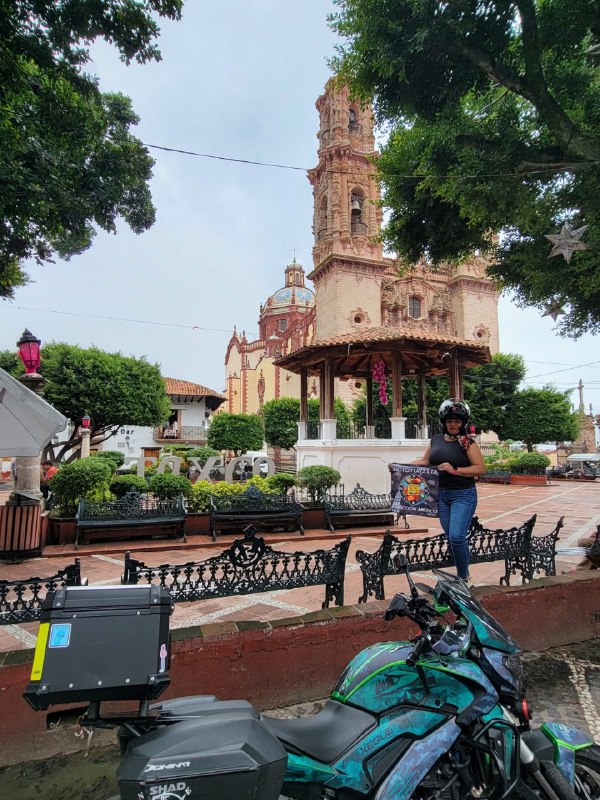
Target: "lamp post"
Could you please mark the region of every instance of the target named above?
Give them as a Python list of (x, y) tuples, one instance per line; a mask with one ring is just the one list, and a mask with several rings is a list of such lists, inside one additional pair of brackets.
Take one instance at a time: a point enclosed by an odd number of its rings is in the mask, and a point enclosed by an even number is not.
[(82, 440), (81, 443), (81, 459), (89, 457), (90, 453), (91, 423), (91, 419), (87, 413), (82, 417), (80, 431)]
[[(25, 374), (19, 377), (19, 381), (25, 386), (36, 394), (41, 395), (46, 380), (38, 373), (41, 361), (40, 351), (41, 341), (34, 336), (29, 330), (25, 329), (17, 344), (19, 356), (25, 368)], [(16, 503), (22, 495), (17, 493), (26, 493), (31, 502), (40, 502), (43, 496), (40, 490), (40, 455), (36, 456), (18, 456), (15, 460), (16, 473), (15, 478), (15, 494), (10, 496)]]

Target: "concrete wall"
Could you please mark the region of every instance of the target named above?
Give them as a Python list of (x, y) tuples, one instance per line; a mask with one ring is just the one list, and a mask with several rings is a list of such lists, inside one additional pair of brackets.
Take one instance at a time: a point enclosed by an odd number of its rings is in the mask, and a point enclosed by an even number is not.
[[(364, 647), (380, 641), (407, 639), (417, 630), (407, 621), (384, 622), (382, 613), (388, 603), (379, 602), (314, 612), (303, 616), (270, 622), (224, 622), (173, 631), (171, 684), (164, 698), (205, 693), (216, 694), (224, 699), (247, 698), (261, 710), (326, 697), (348, 661)], [(538, 580), (526, 587), (486, 587), (475, 590), (484, 606), (515, 638), (525, 651), (540, 650), (598, 637), (600, 633), (600, 572), (578, 572), (570, 575)], [(75, 738), (73, 725), (80, 710), (52, 707), (54, 728), (47, 729), (47, 712), (33, 712), (21, 697), (30, 675), (33, 650), (21, 650), (2, 654), (0, 665), (0, 766), (29, 760), (42, 759), (83, 748), (82, 740)], [(114, 740), (114, 732), (94, 738), (105, 742)]]

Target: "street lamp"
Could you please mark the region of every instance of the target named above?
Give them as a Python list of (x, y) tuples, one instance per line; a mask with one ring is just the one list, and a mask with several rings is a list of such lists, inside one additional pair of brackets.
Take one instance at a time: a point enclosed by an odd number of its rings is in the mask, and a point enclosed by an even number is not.
[(82, 418), (81, 423), (81, 427), (86, 430), (90, 429), (91, 421), (91, 417), (86, 413)]
[(40, 350), (41, 340), (38, 339), (26, 328), (17, 344), (19, 351), (19, 355), (25, 367), (26, 375), (29, 375), (38, 377), (38, 370), (41, 363)]

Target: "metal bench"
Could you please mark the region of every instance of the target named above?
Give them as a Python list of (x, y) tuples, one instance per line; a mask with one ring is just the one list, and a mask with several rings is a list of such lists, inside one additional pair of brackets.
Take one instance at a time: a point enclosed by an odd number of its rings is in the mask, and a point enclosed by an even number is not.
[(0, 580), (0, 625), (19, 624), (38, 620), (41, 612), (41, 607), (47, 593), (65, 586), (87, 586), (87, 579), (81, 579), (80, 562), (77, 557), (73, 563), (49, 577), (33, 577), (11, 581)]
[(510, 484), (510, 471), (506, 470), (486, 470), (486, 472), (478, 477), (478, 481), (481, 483), (491, 483)]
[(282, 494), (270, 494), (261, 492), (256, 486), (251, 485), (242, 494), (218, 496), (211, 495), (209, 512), (210, 516), (210, 533), (215, 542), (217, 532), (227, 526), (235, 525), (238, 530), (243, 529), (249, 523), (262, 527), (265, 523), (284, 525), (288, 530), (289, 522), (294, 524), (294, 530), (299, 530), (303, 536), (304, 532), (302, 524), (303, 506), (297, 502), (294, 495)]
[(92, 534), (95, 538), (106, 538), (148, 536), (148, 528), (153, 528), (156, 535), (169, 533), (185, 537), (186, 513), (182, 496), (171, 499), (159, 499), (151, 495), (130, 492), (120, 499), (113, 501), (94, 502), (81, 499), (76, 516), (77, 524), (75, 547)]
[(307, 552), (298, 551), (292, 553), (275, 550), (266, 544), (262, 538), (256, 536), (256, 529), (251, 525), (244, 532), (244, 538), (236, 540), (231, 546), (219, 554), (202, 561), (173, 565), (166, 564), (150, 567), (126, 553), (124, 573), (122, 579), (122, 584), (156, 583), (168, 589), (174, 602), (185, 602), (205, 599), (325, 585), (325, 597), (322, 607), (326, 608), (332, 600), (337, 605), (343, 605), (345, 565), (351, 537), (349, 536), (330, 549)]
[(349, 494), (331, 495), (325, 494), (323, 498), (325, 524), (333, 533), (335, 520), (340, 520), (348, 522), (370, 518), (394, 517), (394, 523), (398, 525), (399, 517), (403, 518), (405, 529), (410, 528), (404, 513), (399, 514), (392, 510), (392, 494), (371, 494), (358, 484)]
[[(562, 516), (552, 532), (544, 536), (533, 536), (533, 530), (537, 517), (535, 515), (521, 525), (506, 529), (494, 529), (484, 528), (476, 516), (472, 520), (468, 536), (471, 564), (504, 560), (504, 574), (500, 579), (500, 584), (509, 585), (511, 576), (520, 571), (523, 583), (533, 579), (536, 574), (556, 575), (556, 543), (563, 524)], [(380, 547), (372, 555), (360, 550), (355, 554), (363, 575), (363, 593), (359, 598), (359, 602), (366, 602), (369, 596), (385, 600), (384, 577), (398, 573), (393, 559), (400, 554), (405, 557), (410, 571), (448, 568), (454, 565), (451, 549), (445, 534), (419, 539), (400, 540), (387, 531)]]

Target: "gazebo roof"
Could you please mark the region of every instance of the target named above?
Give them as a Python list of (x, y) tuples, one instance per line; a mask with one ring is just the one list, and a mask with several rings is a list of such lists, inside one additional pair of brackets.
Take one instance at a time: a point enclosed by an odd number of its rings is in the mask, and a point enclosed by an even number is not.
[(363, 328), (354, 332), (317, 340), (274, 361), (277, 366), (298, 373), (302, 367), (315, 369), (328, 358), (333, 358), (335, 375), (342, 376), (365, 377), (371, 375), (371, 364), (374, 357), (379, 355), (386, 364), (386, 368), (391, 369), (393, 357), (400, 355), (403, 374), (422, 373), (432, 375), (445, 373), (448, 369), (448, 356), (454, 354), (464, 368), (488, 363), (491, 357), (489, 347), (471, 340), (466, 340), (453, 336), (421, 332), (393, 327)]

